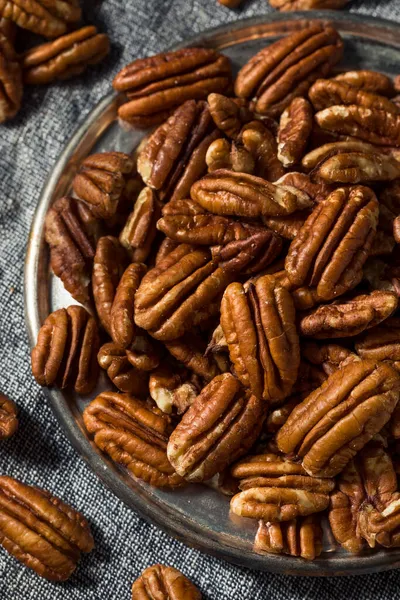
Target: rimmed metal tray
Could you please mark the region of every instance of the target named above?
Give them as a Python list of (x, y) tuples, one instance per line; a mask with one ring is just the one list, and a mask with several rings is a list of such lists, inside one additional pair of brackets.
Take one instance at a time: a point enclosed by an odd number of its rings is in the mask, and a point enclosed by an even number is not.
[[(352, 556), (342, 551), (322, 554), (320, 558), (312, 562), (286, 556), (272, 555), (260, 556), (251, 550), (257, 525), (251, 520), (234, 518), (229, 513), (229, 499), (210, 487), (194, 485), (178, 491), (160, 491), (134, 479), (113, 464), (95, 447), (86, 434), (82, 421), (82, 411), (91, 398), (83, 398), (53, 389), (44, 390), (55, 414), (73, 445), (105, 484), (131, 508), (176, 538), (205, 552), (246, 567), (290, 574), (313, 575), (336, 575), (369, 573), (400, 566), (400, 550), (368, 552), (360, 556)], [(48, 253), (44, 240), (44, 221), (47, 210), (54, 200), (68, 193), (77, 165), (88, 154), (95, 151), (114, 150), (130, 152), (136, 147), (143, 134), (124, 130), (116, 121), (117, 95), (111, 94), (101, 101), (80, 126), (59, 158), (42, 192), (31, 229), (25, 265), (25, 294), (26, 318), (31, 344), (35, 343), (39, 328), (49, 312), (74, 302), (49, 269)], [(284, 34), (302, 28), (311, 18), (329, 22), (339, 30), (345, 41), (345, 53), (341, 66), (347, 69), (362, 68), (375, 69), (393, 76), (400, 72), (400, 25), (387, 21), (341, 12), (319, 11), (303, 13), (278, 13), (245, 20), (209, 31), (186, 42), (179, 47), (202, 45), (220, 50), (230, 57), (235, 71), (255, 53)], [(102, 381), (92, 397), (101, 391)]]

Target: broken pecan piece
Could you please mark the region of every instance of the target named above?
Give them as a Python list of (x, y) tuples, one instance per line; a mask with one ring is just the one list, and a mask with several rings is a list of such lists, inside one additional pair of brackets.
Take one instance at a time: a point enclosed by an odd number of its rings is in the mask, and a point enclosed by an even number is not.
[(7, 37), (0, 31), (0, 124), (5, 121), (15, 116), (20, 109), (23, 91), (22, 76), (18, 58), (11, 43)]
[(83, 307), (73, 305), (66, 309), (62, 308), (50, 314), (44, 322), (39, 332), (36, 345), (33, 349), (31, 354), (32, 372), (39, 385), (46, 386), (56, 385), (62, 389), (67, 388), (73, 389), (79, 394), (89, 394), (97, 384), (98, 368), (96, 357), (99, 346), (99, 335), (97, 325), (94, 319)]
[(144, 570), (140, 576), (134, 583), (132, 587), (132, 600), (201, 600), (201, 594), (191, 581), (184, 576), (179, 570), (166, 566), (160, 564), (156, 564)]
[(13, 20), (17, 25), (23, 29), (27, 29), (48, 38), (54, 38), (63, 35), (67, 30), (68, 24), (78, 22), (81, 17), (81, 10), (79, 4), (79, 0), (57, 0), (57, 2), (49, 0), (0, 0), (0, 16)]
[(312, 476), (332, 477), (338, 474), (345, 466), (389, 420), (398, 402), (400, 389), (400, 378), (396, 371), (388, 364), (365, 360), (352, 362), (332, 373), (325, 382), (294, 409), (286, 422), (279, 431), (276, 437), (279, 450), (285, 453), (293, 452), (301, 458), (304, 469)]
[(0, 392), (0, 440), (4, 440), (10, 438), (14, 434), (18, 427), (17, 408), (14, 402), (4, 394)]
[(169, 439), (167, 452), (169, 460), (179, 474), (189, 481), (203, 481), (208, 480), (246, 452), (251, 446), (259, 435), (265, 415), (265, 405), (253, 395), (243, 389), (240, 383), (229, 372), (214, 378), (202, 391), (184, 415)]
[(380, 72), (365, 70), (361, 70), (357, 71), (348, 71), (337, 75), (334, 80), (344, 82), (352, 86), (369, 92), (373, 92), (384, 96), (391, 97), (395, 95), (395, 91), (392, 80), (387, 76)]
[(267, 553), (282, 554), (287, 554), (293, 556), (297, 556), (309, 560), (313, 560), (321, 554), (322, 550), (322, 545), (323, 531), (318, 518), (313, 515), (303, 518), (299, 518), (289, 521), (281, 523), (270, 523), (260, 519), (254, 545), (254, 551), (261, 554)]
[(58, 582), (67, 580), (75, 570), (80, 557), (81, 552), (88, 553), (94, 549), (94, 542), (88, 523), (83, 515), (50, 493), (39, 488), (27, 485), (11, 477), (0, 476), (0, 544), (12, 555), (18, 560), (41, 576), (49, 580)]
[(127, 267), (120, 280), (116, 289), (115, 295), (110, 314), (110, 331), (113, 341), (120, 346), (127, 349), (132, 343), (134, 339), (136, 331), (136, 326), (134, 320), (134, 297), (142, 278), (146, 271), (146, 266), (141, 263), (132, 263)]
[(137, 198), (132, 212), (128, 217), (124, 227), (119, 237), (119, 241), (130, 253), (133, 262), (143, 262), (147, 259), (152, 247), (157, 231), (157, 222), (161, 214), (160, 209), (160, 205), (153, 190), (146, 186), (140, 193)]
[(130, 363), (127, 351), (122, 347), (112, 342), (103, 345), (100, 349), (97, 356), (98, 362), (101, 368), (107, 371), (107, 375), (114, 384), (120, 391), (132, 394), (139, 397), (146, 398), (148, 390), (148, 374), (144, 371), (138, 370)]
[(278, 141), (278, 158), (285, 167), (289, 167), (300, 162), (305, 150), (312, 131), (313, 121), (313, 113), (312, 108), (308, 100), (300, 97), (296, 97), (285, 110), (281, 115), (277, 141)]
[(339, 105), (356, 105), (368, 108), (378, 109), (397, 114), (399, 113), (398, 107), (386, 97), (370, 92), (359, 89), (343, 81), (320, 79), (315, 82), (311, 87), (309, 91), (309, 97), (316, 111), (320, 111), (329, 107)]
[(207, 100), (212, 118), (217, 128), (230, 138), (235, 140), (239, 134), (243, 124), (252, 119), (252, 113), (250, 112), (246, 101), (236, 98), (229, 98), (221, 94), (213, 93), (208, 96)]
[(201, 48), (186, 48), (177, 51), (159, 54), (148, 58), (136, 60), (125, 67), (114, 77), (113, 86), (117, 91), (125, 92), (128, 101), (120, 106), (118, 113), (121, 119), (139, 127), (147, 127), (158, 124), (165, 120), (173, 109), (188, 100), (205, 100), (210, 93), (215, 92), (225, 93), (231, 87), (232, 79), (230, 62), (228, 58), (211, 49)]
[(196, 376), (188, 377), (187, 373), (181, 372), (173, 371), (170, 365), (161, 365), (160, 367), (151, 372), (149, 380), (149, 389), (150, 395), (161, 411), (169, 415), (175, 406), (178, 415), (182, 414), (191, 406), (201, 390), (201, 387)]
[(89, 65), (98, 64), (109, 53), (110, 45), (108, 35), (98, 33), (96, 27), (89, 26), (60, 37), (55, 40), (32, 48), (22, 55), (21, 62), (24, 82), (28, 84), (47, 84), (55, 80), (64, 80), (83, 73)]

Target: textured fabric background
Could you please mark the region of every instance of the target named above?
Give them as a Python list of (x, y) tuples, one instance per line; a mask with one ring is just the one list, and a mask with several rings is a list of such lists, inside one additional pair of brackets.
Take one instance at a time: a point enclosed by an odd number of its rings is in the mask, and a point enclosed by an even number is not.
[[(49, 489), (82, 511), (90, 521), (96, 541), (96, 550), (84, 559), (70, 581), (62, 585), (49, 584), (21, 566), (0, 549), (0, 600), (78, 600), (85, 599), (124, 600), (130, 598), (130, 585), (145, 567), (159, 561), (178, 567), (195, 582), (208, 600), (262, 600), (369, 598), (391, 599), (399, 595), (400, 571), (354, 578), (308, 579), (257, 573), (235, 567), (202, 554), (175, 541), (140, 519), (105, 488), (69, 444), (47, 405), (43, 395), (30, 374), (29, 351), (23, 312), (23, 267), (28, 232), (41, 189), (61, 150), (75, 129), (101, 97), (109, 91), (111, 76), (132, 59), (154, 53), (203, 30), (247, 16), (254, 16), (271, 11), (265, 0), (248, 0), (241, 11), (232, 12), (211, 0), (104, 0), (101, 4), (84, 1), (86, 21), (109, 33), (114, 48), (104, 64), (67, 84), (26, 90), (23, 109), (15, 120), (0, 128), (0, 389), (16, 401), (20, 408), (20, 430), (15, 437), (0, 447), (0, 473), (16, 476), (27, 482)], [(355, 0), (348, 5), (351, 11), (400, 20), (400, 0)]]

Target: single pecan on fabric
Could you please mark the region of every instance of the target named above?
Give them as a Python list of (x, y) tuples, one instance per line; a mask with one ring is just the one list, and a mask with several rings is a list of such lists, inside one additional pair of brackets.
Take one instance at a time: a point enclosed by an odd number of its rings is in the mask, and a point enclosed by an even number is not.
[(53, 38), (58, 37), (66, 33), (69, 24), (79, 21), (81, 17), (81, 9), (79, 5), (79, 0), (58, 0), (55, 2), (51, 0), (0, 0), (0, 16), (10, 19), (23, 29), (27, 29), (48, 38)]
[(126, 392), (145, 399), (148, 392), (148, 384), (149, 376), (147, 372), (136, 368), (129, 360), (127, 351), (122, 347), (112, 342), (104, 344), (100, 349), (97, 356), (98, 362), (101, 368), (107, 371), (107, 375), (117, 388), (122, 392)]
[(141, 263), (131, 263), (124, 272), (117, 286), (110, 314), (110, 333), (112, 338), (115, 343), (124, 348), (128, 348), (134, 340), (137, 329), (134, 320), (134, 297), (142, 278), (146, 271), (146, 266)]
[(256, 113), (277, 116), (281, 114), (294, 98), (306, 94), (310, 86), (316, 79), (326, 76), (340, 59), (343, 52), (343, 45), (339, 34), (331, 27), (317, 23), (298, 32), (293, 33), (266, 47), (249, 60), (239, 72), (235, 84), (236, 95), (241, 98), (254, 99), (252, 104)]
[(109, 53), (110, 45), (108, 36), (104, 34), (99, 34), (95, 26), (88, 26), (41, 45), (35, 46), (21, 56), (21, 64), (24, 82), (28, 84), (46, 84), (56, 80), (64, 80), (83, 73), (89, 65), (98, 64)]
[(246, 452), (251, 446), (259, 435), (266, 412), (265, 405), (251, 393), (243, 389), (239, 381), (228, 372), (214, 378), (202, 391), (184, 415), (169, 439), (167, 452), (170, 461), (178, 473), (190, 481), (203, 481), (208, 480)]
[(358, 186), (351, 188), (338, 188), (315, 207), (289, 248), (285, 263), (285, 269), (293, 287), (304, 286), (316, 295), (315, 299), (326, 301), (340, 295), (356, 286), (362, 278), (362, 268), (366, 260), (374, 238), (377, 225), (379, 208), (377, 200), (372, 190), (366, 187)]
[(73, 189), (77, 197), (87, 203), (88, 203), (94, 215), (103, 219), (108, 219), (114, 216), (116, 212), (127, 182), (128, 177), (132, 172), (134, 164), (132, 159), (129, 155), (119, 152), (104, 152), (91, 155), (82, 161), (78, 172), (73, 181)]
[(127, 265), (127, 257), (124, 249), (120, 244), (117, 238), (110, 236), (103, 236), (98, 241), (94, 260), (92, 276), (92, 282), (93, 294), (95, 302), (96, 310), (102, 326), (111, 336), (111, 312), (118, 285)]
[(0, 33), (4, 35), (12, 44), (16, 41), (15, 40), (17, 29), (16, 24), (10, 19), (0, 16)]
[(232, 280), (233, 274), (220, 268), (216, 261), (211, 260), (211, 255), (208, 249), (196, 248), (186, 244), (181, 244), (169, 254), (144, 276), (135, 297), (135, 322), (157, 339), (168, 341), (179, 338), (193, 327), (202, 323), (218, 312), (221, 296), (226, 287)]
[(14, 434), (18, 427), (17, 408), (14, 402), (4, 394), (0, 392), (0, 440), (4, 440), (10, 438)]
[(356, 356), (351, 350), (342, 345), (331, 343), (318, 343), (306, 340), (304, 340), (301, 345), (301, 351), (302, 357), (312, 364), (315, 365), (321, 366), (323, 370), (328, 376), (339, 368), (344, 362), (355, 358)]
[(397, 370), (400, 370), (400, 319), (397, 317), (389, 317), (377, 326), (372, 328), (357, 339), (355, 346), (357, 354), (362, 358), (371, 359), (379, 361), (390, 361)]
[(313, 560), (321, 554), (322, 548), (323, 531), (318, 517), (314, 515), (280, 523), (271, 523), (260, 520), (254, 544), (254, 551), (261, 554), (267, 553), (280, 554), (285, 554), (303, 558), (307, 560)]
[(354, 152), (342, 153), (329, 157), (312, 172), (313, 178), (320, 178), (328, 183), (340, 183), (349, 184), (381, 182), (391, 181), (400, 178), (400, 162), (391, 156), (376, 151), (372, 153)]
[(66, 290), (72, 295), (74, 299), (83, 304), (88, 304), (90, 300), (90, 286), (92, 266), (97, 242), (101, 234), (101, 223), (93, 214), (87, 205), (73, 198), (67, 196), (58, 199), (51, 207), (46, 215), (45, 226), (45, 238), (50, 247), (50, 263), (53, 271), (62, 281)]
[(0, 476), (0, 543), (9, 553), (26, 566), (33, 570), (39, 575), (51, 581), (64, 581), (70, 577), (75, 570), (81, 554), (91, 552), (94, 547), (94, 542), (88, 523), (82, 514), (48, 492), (32, 486), (27, 485), (11, 477)]
[(338, 9), (343, 7), (347, 4), (349, 0), (268, 0), (271, 6), (282, 11), (312, 10), (321, 9)]
[(207, 150), (211, 142), (220, 136), (213, 122), (207, 103), (203, 101), (188, 100), (177, 108), (170, 118), (155, 130), (138, 154), (137, 168), (146, 185), (158, 191), (160, 198), (172, 200), (188, 197), (191, 185), (205, 173), (207, 168), (205, 160)]
[(229, 98), (221, 94), (213, 93), (208, 96), (207, 100), (212, 118), (218, 129), (224, 133), (228, 137), (234, 140), (238, 137), (244, 123), (252, 120), (252, 114), (248, 108), (248, 104), (245, 100), (237, 98)]
[(224, 294), (221, 305), (221, 324), (229, 349), (230, 356), (237, 376), (244, 385), (250, 389), (254, 395), (274, 403), (288, 396), (296, 380), (300, 361), (299, 342), (295, 322), (295, 310), (290, 293), (279, 285), (272, 276), (262, 276), (249, 286), (246, 293), (241, 283), (233, 283), (229, 285)]
[(7, 38), (0, 29), (0, 123), (1, 123), (15, 116), (20, 109), (23, 91), (22, 77), (21, 70), (18, 58), (12, 45), (8, 38)]
[(165, 346), (172, 356), (173, 356), (188, 369), (206, 381), (209, 381), (219, 374), (220, 370), (216, 362), (213, 361), (212, 353), (206, 354), (206, 344), (201, 337), (193, 333), (189, 333), (179, 338), (171, 341), (165, 342)]
[(389, 420), (398, 402), (400, 390), (400, 378), (396, 371), (388, 364), (365, 360), (351, 362), (330, 375), (324, 383), (295, 408), (276, 436), (279, 450), (285, 453), (294, 453), (302, 459), (302, 466), (311, 476), (332, 477), (338, 474), (345, 466)]
[(398, 114), (399, 110), (397, 106), (386, 97), (375, 93), (362, 90), (355, 87), (343, 81), (334, 80), (320, 79), (315, 82), (311, 87), (309, 91), (309, 97), (316, 111), (320, 111), (335, 105), (354, 105), (386, 111), (391, 113)]
[(300, 162), (305, 150), (312, 131), (313, 123), (313, 113), (312, 108), (308, 100), (300, 97), (296, 97), (285, 110), (281, 115), (277, 141), (278, 141), (278, 158), (285, 167), (290, 167)]
[(167, 414), (172, 414), (174, 407), (178, 415), (182, 414), (191, 406), (202, 389), (197, 376), (191, 376), (186, 372), (174, 370), (167, 364), (163, 364), (150, 373), (149, 384), (149, 389), (150, 395), (161, 411)]
[(379, 72), (367, 70), (360, 70), (356, 71), (348, 71), (337, 75), (334, 80), (344, 82), (352, 86), (369, 92), (373, 92), (384, 96), (391, 97), (395, 95), (395, 89), (392, 80), (387, 76)]
[(109, 391), (102, 393), (87, 406), (83, 414), (83, 418), (87, 431), (94, 435), (94, 442), (103, 451), (110, 456), (113, 461), (124, 466), (136, 477), (156, 487), (176, 487), (183, 483), (182, 478), (176, 473), (168, 460), (166, 452), (168, 437), (171, 429), (169, 416), (154, 413), (141, 401), (136, 399), (132, 396)]
[(166, 566), (160, 564), (156, 564), (144, 570), (140, 576), (134, 583), (132, 587), (132, 600), (201, 600), (201, 594), (191, 581), (184, 576), (179, 570)]
[(131, 255), (132, 261), (137, 262), (144, 262), (150, 254), (157, 230), (156, 225), (158, 220), (161, 215), (160, 209), (160, 205), (153, 190), (146, 186), (138, 196), (134, 205), (134, 209), (128, 217), (124, 227), (121, 232), (119, 238), (120, 242), (128, 251)]
[(72, 389), (79, 394), (89, 394), (96, 385), (98, 377), (98, 368), (96, 356), (100, 344), (98, 328), (95, 320), (83, 307), (74, 305), (57, 310), (49, 315), (44, 322), (39, 332), (36, 345), (33, 349), (31, 355), (32, 372), (39, 385), (46, 386), (56, 385), (62, 389), (67, 388)]
[(228, 58), (211, 49), (201, 48), (186, 48), (174, 52), (162, 53), (148, 58), (136, 60), (125, 67), (114, 77), (113, 86), (117, 91), (126, 93), (127, 100), (118, 110), (119, 117), (135, 126), (146, 128), (163, 122), (175, 108), (188, 100), (205, 100), (211, 92), (228, 93), (232, 83), (232, 78), (230, 62)]

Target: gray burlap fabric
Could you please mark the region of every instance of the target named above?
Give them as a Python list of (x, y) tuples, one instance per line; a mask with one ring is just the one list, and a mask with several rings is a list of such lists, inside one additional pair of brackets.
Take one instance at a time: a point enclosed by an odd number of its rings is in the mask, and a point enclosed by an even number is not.
[[(112, 54), (103, 65), (70, 83), (26, 90), (23, 109), (16, 119), (0, 128), (0, 338), (1, 345), (0, 389), (14, 399), (21, 408), (19, 433), (0, 448), (0, 472), (49, 489), (82, 511), (90, 519), (96, 542), (96, 550), (82, 561), (76, 573), (67, 584), (55, 585), (39, 579), (0, 549), (0, 600), (103, 600), (124, 600), (130, 598), (130, 585), (145, 567), (159, 561), (178, 567), (199, 586), (205, 597), (211, 600), (312, 599), (344, 598), (348, 600), (366, 598), (390, 599), (399, 597), (400, 574), (395, 571), (356, 578), (309, 579), (258, 573), (235, 567), (186, 547), (140, 519), (105, 488), (69, 444), (47, 405), (42, 392), (33, 380), (30, 370), (29, 351), (23, 312), (23, 266), (28, 232), (43, 183), (69, 137), (95, 104), (110, 88), (111, 75), (132, 58), (151, 54), (206, 29), (246, 16), (253, 16), (271, 11), (265, 0), (248, 0), (241, 12), (232, 12), (217, 4), (215, 0), (106, 0), (92, 4), (84, 1), (86, 21), (109, 33), (113, 46)], [(400, 0), (357, 0), (348, 4), (351, 11), (400, 20)]]

